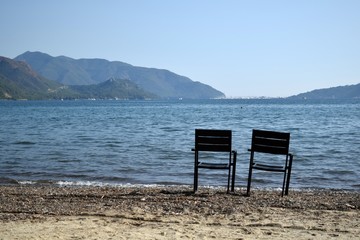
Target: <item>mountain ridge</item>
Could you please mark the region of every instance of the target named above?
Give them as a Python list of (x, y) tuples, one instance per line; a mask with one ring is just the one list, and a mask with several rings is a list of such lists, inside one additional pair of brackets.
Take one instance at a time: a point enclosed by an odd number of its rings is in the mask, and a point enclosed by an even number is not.
[(359, 84), (349, 85), (340, 86), (327, 88), (317, 89), (303, 93), (302, 93), (288, 97), (287, 99), (360, 99), (360, 82)]
[(104, 99), (154, 99), (158, 96), (145, 91), (134, 83), (126, 79), (119, 79), (111, 78), (104, 82), (98, 84), (86, 85), (81, 85), (71, 86), (69, 87), (79, 93), (79, 98)]
[(54, 99), (87, 99), (91, 98), (102, 99), (151, 99), (158, 98), (157, 96), (144, 90), (131, 81), (124, 79), (118, 79), (112, 78), (99, 84), (68, 86), (45, 78), (34, 71), (31, 68), (26, 62), (13, 60), (5, 57), (0, 57), (0, 99), (27, 99), (31, 100)]
[(36, 72), (45, 77), (66, 85), (86, 85), (97, 84), (111, 78), (124, 79), (130, 80), (146, 91), (163, 98), (184, 98), (195, 99), (224, 98), (225, 94), (215, 89), (208, 85), (199, 82), (193, 81), (189, 78), (177, 74), (165, 69), (150, 68), (134, 66), (130, 64), (118, 61), (111, 61), (104, 59), (96, 58), (88, 59), (84, 58), (76, 59), (64, 56), (53, 57), (45, 53), (28, 51), (16, 57), (14, 60), (27, 62)]
[(49, 98), (55, 97), (56, 99), (57, 94), (66, 95), (71, 94), (71, 91), (69, 90), (63, 85), (54, 81), (49, 80), (41, 76), (31, 69), (31, 68), (27, 63), (23, 62), (19, 62), (0, 56), (0, 99), (36, 99)]

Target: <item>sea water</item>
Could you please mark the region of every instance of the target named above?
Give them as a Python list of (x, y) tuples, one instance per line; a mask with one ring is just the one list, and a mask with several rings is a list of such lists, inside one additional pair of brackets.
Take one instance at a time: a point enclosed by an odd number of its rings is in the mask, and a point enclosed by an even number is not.
[[(233, 100), (220, 99), (214, 100), (113, 101), (109, 100), (89, 101), (0, 101), (0, 184), (40, 184), (91, 185), (193, 185), (194, 154), (191, 150), (194, 146), (194, 132), (195, 128), (220, 129), (229, 129), (233, 131), (233, 147), (238, 153), (236, 176), (236, 187), (246, 187), (249, 162), (249, 154), (247, 150), (250, 146), (252, 129), (259, 129), (291, 132), (290, 150), (294, 155), (294, 159), (291, 180), (291, 188), (299, 189), (310, 188), (353, 190), (360, 191), (360, 100), (306, 100), (292, 101), (284, 99), (244, 100)], [(262, 172), (254, 172), (254, 188), (277, 188), (282, 186), (282, 174)], [(199, 180), (200, 186), (225, 186), (227, 182), (226, 171), (211, 171), (201, 170)]]

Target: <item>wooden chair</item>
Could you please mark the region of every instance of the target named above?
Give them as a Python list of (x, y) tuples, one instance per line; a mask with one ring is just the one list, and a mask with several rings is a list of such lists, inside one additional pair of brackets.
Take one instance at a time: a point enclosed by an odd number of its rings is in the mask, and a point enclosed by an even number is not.
[[(284, 173), (283, 183), (282, 190), (282, 195), (288, 195), (290, 180), (293, 156), (289, 151), (290, 133), (279, 132), (259, 130), (253, 130), (252, 136), (252, 140), (251, 149), (249, 149), (250, 153), (249, 173), (248, 178), (247, 193), (248, 197), (250, 195), (250, 191), (252, 176), (253, 169), (259, 170), (276, 172), (280, 172)], [(279, 159), (275, 159), (274, 155), (283, 155)], [(255, 159), (255, 153), (257, 158), (256, 161)], [(258, 158), (260, 156), (263, 158)], [(275, 165), (273, 164), (278, 163)]]
[[(231, 191), (234, 192), (235, 173), (236, 167), (236, 160), (237, 152), (234, 150), (232, 150), (232, 130), (219, 130), (199, 129), (195, 129), (195, 148), (191, 150), (195, 152), (194, 183), (194, 192), (196, 192), (198, 188), (198, 175), (199, 168), (218, 170), (228, 170), (228, 174), (227, 193), (229, 193), (230, 180), (230, 176), (232, 176)], [(209, 159), (209, 152), (213, 153), (211, 157), (213, 159)], [(200, 161), (200, 159), (204, 159), (208, 159), (207, 162)], [(223, 156), (217, 156), (216, 152)]]

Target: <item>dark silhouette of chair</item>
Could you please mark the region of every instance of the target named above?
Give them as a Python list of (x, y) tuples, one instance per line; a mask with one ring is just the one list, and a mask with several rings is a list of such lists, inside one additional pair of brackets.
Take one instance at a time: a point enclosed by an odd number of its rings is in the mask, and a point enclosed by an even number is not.
[[(249, 173), (248, 178), (247, 193), (248, 197), (250, 195), (250, 191), (252, 176), (253, 169), (259, 170), (276, 172), (280, 172), (284, 173), (284, 176), (282, 190), (282, 195), (288, 195), (290, 180), (293, 157), (293, 155), (289, 153), (290, 133), (279, 132), (259, 130), (254, 129), (252, 135), (252, 140), (251, 149), (249, 149), (250, 153)], [(275, 157), (275, 155), (279, 155), (281, 157)]]
[[(217, 130), (199, 129), (195, 129), (195, 148), (191, 151), (195, 151), (194, 184), (194, 192), (196, 192), (198, 188), (198, 175), (199, 168), (222, 170), (220, 169), (228, 170), (228, 176), (227, 193), (229, 193), (230, 180), (230, 176), (232, 176), (231, 191), (234, 192), (235, 173), (236, 167), (236, 160), (237, 152), (234, 150), (232, 150), (232, 130)], [(207, 159), (206, 162), (200, 161), (200, 159)]]

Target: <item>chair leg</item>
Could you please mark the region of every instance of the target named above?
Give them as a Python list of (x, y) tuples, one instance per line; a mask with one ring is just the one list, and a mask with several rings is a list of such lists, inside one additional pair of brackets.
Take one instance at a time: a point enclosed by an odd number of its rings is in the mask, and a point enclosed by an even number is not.
[[(282, 196), (281, 194), (282, 198), (284, 195), (285, 185), (287, 173), (285, 170), (284, 175), (283, 183), (282, 190)], [(286, 193), (285, 195), (287, 195)]]
[(249, 171), (248, 179), (247, 190), (247, 194), (245, 195), (250, 196), (251, 181), (252, 175), (252, 167), (250, 164)]
[(232, 179), (231, 192), (234, 192), (235, 182), (236, 166), (236, 162), (237, 154), (238, 153), (234, 152), (233, 163), (232, 175)]
[(231, 188), (231, 192), (234, 192), (235, 184), (235, 167), (234, 165), (232, 173)]
[(291, 169), (288, 169), (287, 177), (286, 182), (285, 195), (288, 195), (289, 187), (290, 183)]
[(194, 193), (197, 191), (198, 187), (198, 169), (195, 165), (194, 176)]
[(229, 189), (230, 183), (230, 178), (231, 170), (231, 166), (229, 167), (228, 176), (228, 180), (227, 189), (227, 193), (229, 193), (229, 191), (230, 187)]
[(286, 184), (285, 195), (288, 195), (289, 188), (291, 175), (292, 166), (293, 156), (294, 155), (290, 154), (289, 165), (287, 171), (288, 169)]

